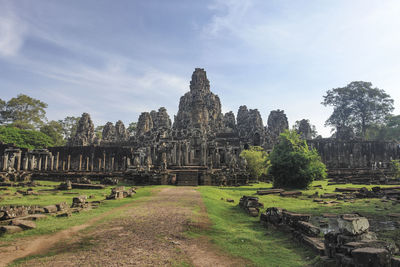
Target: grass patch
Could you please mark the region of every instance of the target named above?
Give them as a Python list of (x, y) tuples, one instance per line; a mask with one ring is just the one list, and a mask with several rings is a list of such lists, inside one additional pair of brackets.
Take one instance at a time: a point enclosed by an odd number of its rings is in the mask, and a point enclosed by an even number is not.
[[(141, 198), (150, 196), (155, 187), (156, 186), (150, 186), (138, 188), (137, 192), (133, 197), (116, 200), (108, 200), (101, 204), (98, 208), (80, 212), (81, 213), (74, 213), (71, 217), (59, 218), (51, 215), (44, 219), (36, 222), (37, 228), (10, 235), (5, 235), (0, 238), (0, 242), (4, 244), (19, 238), (37, 235), (49, 234), (85, 223), (91, 219), (121, 206), (127, 204), (137, 201)], [(72, 196), (58, 193), (52, 197), (44, 195), (40, 195), (38, 201), (29, 204), (34, 205), (40, 205), (37, 203), (42, 203), (42, 205), (46, 205), (53, 204), (65, 201), (72, 204)], [(98, 192), (95, 190), (69, 190), (72, 191), (77, 191), (80, 195), (85, 194), (96, 195), (99, 199), (104, 199), (103, 193), (110, 193), (110, 188), (102, 190), (97, 190)], [(98, 221), (93, 225), (97, 225), (107, 220), (120, 216), (121, 212), (111, 213)], [(23, 205), (21, 201), (13, 204)], [(90, 200), (96, 200), (96, 198), (92, 198)], [(1, 206), (4, 202), (0, 202)]]
[[(217, 245), (232, 255), (248, 259), (257, 266), (305, 266), (318, 264), (319, 258), (313, 252), (291, 239), (290, 235), (262, 227), (258, 218), (250, 217), (238, 207), (239, 199), (244, 195), (255, 195), (257, 190), (272, 188), (272, 184), (264, 183), (254, 184), (254, 185), (238, 187), (214, 187), (206, 186), (198, 188), (202, 196), (213, 227), (209, 230), (190, 229), (188, 235), (195, 237), (201, 235), (206, 235)], [(315, 202), (309, 197), (315, 193), (321, 194), (334, 192), (336, 187), (364, 187), (364, 185), (328, 185), (328, 181), (314, 181), (310, 189), (302, 190), (303, 195), (297, 198), (283, 197), (272, 195), (258, 196), (260, 201), (264, 204), (264, 210), (269, 207), (280, 207), (291, 211), (316, 215), (327, 213), (339, 214), (357, 212), (368, 217), (383, 217), (390, 213), (400, 212), (400, 205), (393, 206), (390, 202), (383, 202), (379, 199), (356, 199), (354, 203), (341, 201), (333, 206), (329, 206)], [(398, 236), (399, 231), (384, 232), (386, 238)], [(234, 199), (235, 203), (226, 203), (227, 198)], [(323, 188), (315, 188), (315, 186), (320, 184)], [(367, 185), (370, 190), (374, 185)], [(337, 199), (327, 199), (328, 201)]]

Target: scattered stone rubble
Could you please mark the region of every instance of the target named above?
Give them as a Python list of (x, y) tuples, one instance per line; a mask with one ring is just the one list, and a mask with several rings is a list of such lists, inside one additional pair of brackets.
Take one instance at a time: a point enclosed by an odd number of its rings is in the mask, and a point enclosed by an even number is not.
[(120, 199), (133, 196), (135, 194), (136, 194), (135, 188), (132, 188), (125, 190), (125, 187), (123, 186), (118, 186), (120, 187), (116, 187), (111, 190), (111, 194), (105, 199)]
[(239, 202), (239, 206), (245, 210), (247, 212), (253, 217), (257, 217), (259, 214), (260, 208), (263, 207), (263, 204), (258, 201), (259, 200), (258, 197), (247, 196), (243, 196), (240, 200)]
[(323, 238), (321, 229), (310, 222), (311, 214), (302, 214), (289, 212), (284, 209), (275, 207), (271, 207), (261, 214), (260, 221), (268, 227), (273, 227), (282, 231), (291, 233), (295, 239), (302, 243), (307, 245), (322, 257), (326, 264), (333, 261), (338, 266), (354, 266), (358, 267), (371, 266), (383, 267), (398, 266), (398, 259), (394, 256), (398, 251), (395, 245), (381, 240), (377, 240), (376, 234), (368, 230), (370, 226), (368, 219), (357, 214), (345, 214), (340, 216), (337, 220), (338, 228), (325, 234)]

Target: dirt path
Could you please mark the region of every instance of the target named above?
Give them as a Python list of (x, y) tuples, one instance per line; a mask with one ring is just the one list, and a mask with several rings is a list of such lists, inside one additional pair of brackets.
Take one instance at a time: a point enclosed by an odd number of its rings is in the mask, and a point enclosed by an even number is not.
[(18, 251), (11, 249), (4, 253), (0, 251), (0, 264), (5, 264), (22, 256), (41, 254), (51, 251), (55, 255), (32, 259), (22, 264), (22, 266), (180, 266), (184, 265), (205, 266), (242, 266), (246, 265), (244, 261), (224, 254), (214, 246), (205, 238), (190, 239), (185, 237), (183, 233), (187, 230), (188, 226), (201, 227), (209, 227), (209, 221), (199, 192), (190, 187), (175, 187), (171, 188), (164, 188), (158, 193), (137, 205), (127, 204), (132, 207), (123, 206), (118, 208), (124, 212), (120, 217), (99, 225), (94, 229), (83, 233), (79, 231), (88, 227), (105, 216), (105, 214), (92, 220), (84, 225), (73, 227), (50, 236), (39, 237), (24, 246), (19, 247)]

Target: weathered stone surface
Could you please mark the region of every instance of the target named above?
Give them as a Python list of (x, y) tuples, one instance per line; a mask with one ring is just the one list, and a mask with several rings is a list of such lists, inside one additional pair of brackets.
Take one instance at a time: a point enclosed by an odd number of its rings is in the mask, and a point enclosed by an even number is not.
[(266, 147), (271, 148), (278, 142), (279, 136), (283, 131), (289, 128), (288, 121), (286, 116), (283, 110), (274, 110), (270, 112), (268, 119), (266, 131)]
[(32, 221), (26, 220), (15, 219), (11, 221), (10, 225), (16, 226), (20, 227), (25, 230), (32, 229), (36, 228), (36, 224)]
[(226, 113), (225, 112), (223, 121), (224, 123), (224, 127), (225, 127), (224, 131), (228, 131), (232, 132), (236, 130), (236, 122), (234, 113), (231, 111)]
[(206, 132), (215, 132), (219, 130), (223, 127), (223, 116), (221, 112), (221, 105), (219, 97), (210, 91), (210, 84), (204, 69), (196, 68), (192, 75), (192, 79), (190, 83), (190, 91), (180, 98), (179, 109), (174, 121), (173, 129), (178, 130), (200, 129)]
[(342, 216), (342, 217), (338, 219), (338, 226), (341, 232), (344, 233), (351, 235), (359, 235), (369, 230), (369, 222), (367, 218), (363, 217)]
[(115, 125), (115, 138), (117, 142), (122, 142), (127, 141), (129, 137), (128, 132), (125, 127), (124, 123), (120, 120), (118, 120)]
[(300, 191), (283, 191), (285, 192), (280, 192), (280, 196), (285, 197), (294, 197), (302, 195), (302, 192)]
[(311, 237), (315, 237), (319, 236), (320, 232), (320, 229), (312, 224), (308, 222), (302, 221), (297, 221), (296, 226), (296, 228), (300, 230), (300, 231), (306, 235)]
[(352, 255), (356, 266), (364, 267), (389, 267), (390, 265), (390, 257), (389, 253), (386, 249), (367, 247), (363, 248), (359, 248), (352, 251)]
[(87, 146), (93, 144), (95, 140), (94, 125), (88, 113), (83, 113), (78, 123), (77, 130), (75, 136), (73, 136), (69, 142), (69, 145), (74, 146)]
[(305, 214), (297, 213), (286, 211), (282, 211), (282, 219), (283, 223), (288, 224), (286, 225), (294, 226), (296, 225), (298, 221), (302, 221), (307, 222), (310, 220), (311, 215), (309, 214)]
[(158, 112), (153, 111), (150, 113), (152, 118), (153, 124), (153, 128), (158, 129), (156, 130), (166, 129), (170, 129), (172, 125), (170, 117), (167, 112), (166, 108), (164, 107), (160, 107), (158, 111)]
[(58, 211), (62, 211), (68, 209), (69, 209), (69, 205), (65, 202), (61, 202), (63, 203), (56, 204), (57, 210)]
[(284, 189), (270, 189), (268, 190), (259, 190), (257, 191), (257, 195), (264, 195), (275, 194), (279, 194), (285, 191)]
[(58, 210), (56, 205), (50, 205), (43, 207), (43, 208), (46, 214), (47, 213), (54, 213), (58, 211), (56, 210)]
[(142, 112), (140, 116), (139, 117), (137, 125), (136, 134), (137, 137), (141, 136), (149, 132), (153, 129), (153, 121), (151, 116), (149, 112)]
[(107, 142), (115, 142), (116, 140), (116, 129), (113, 123), (111, 122), (107, 122), (104, 126), (102, 133), (102, 141)]
[(5, 226), (0, 226), (0, 236), (6, 234), (11, 234), (23, 231), (23, 229), (21, 227), (17, 226), (12, 226), (9, 225)]
[(312, 129), (309, 121), (305, 119), (303, 119), (299, 121), (299, 123), (297, 133), (299, 134), (301, 138), (307, 140), (312, 139)]
[(261, 146), (264, 142), (264, 128), (262, 119), (261, 115), (257, 109), (249, 109), (245, 106), (240, 106), (238, 111), (237, 118), (237, 126), (239, 137), (250, 145), (257, 146)]

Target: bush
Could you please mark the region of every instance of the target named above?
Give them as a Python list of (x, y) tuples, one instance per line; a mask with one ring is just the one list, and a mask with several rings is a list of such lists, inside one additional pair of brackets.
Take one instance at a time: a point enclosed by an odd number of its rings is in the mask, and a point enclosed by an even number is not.
[(37, 131), (31, 130), (25, 130), (14, 127), (0, 126), (0, 142), (7, 143), (12, 143), (18, 147), (23, 148), (33, 149), (38, 148), (44, 148), (54, 146), (53, 142), (51, 138), (45, 134)]
[(265, 175), (267, 174), (268, 164), (268, 156), (266, 152), (264, 151), (262, 147), (257, 146), (253, 146), (247, 150), (243, 150), (240, 155), (242, 157), (246, 159), (248, 167), (248, 169), (252, 177), (257, 180), (264, 174)]
[(300, 136), (294, 131), (287, 130), (280, 135), (279, 143), (274, 148), (269, 157), (271, 165), (268, 172), (273, 176), (274, 187), (293, 188), (298, 188), (303, 189), (308, 187), (313, 180), (322, 179), (326, 178), (326, 166), (321, 161), (320, 157), (315, 149), (310, 150), (306, 142), (300, 139)]
[(394, 176), (394, 178), (396, 178), (400, 177), (400, 160), (392, 160), (391, 163), (391, 171), (393, 172)]

